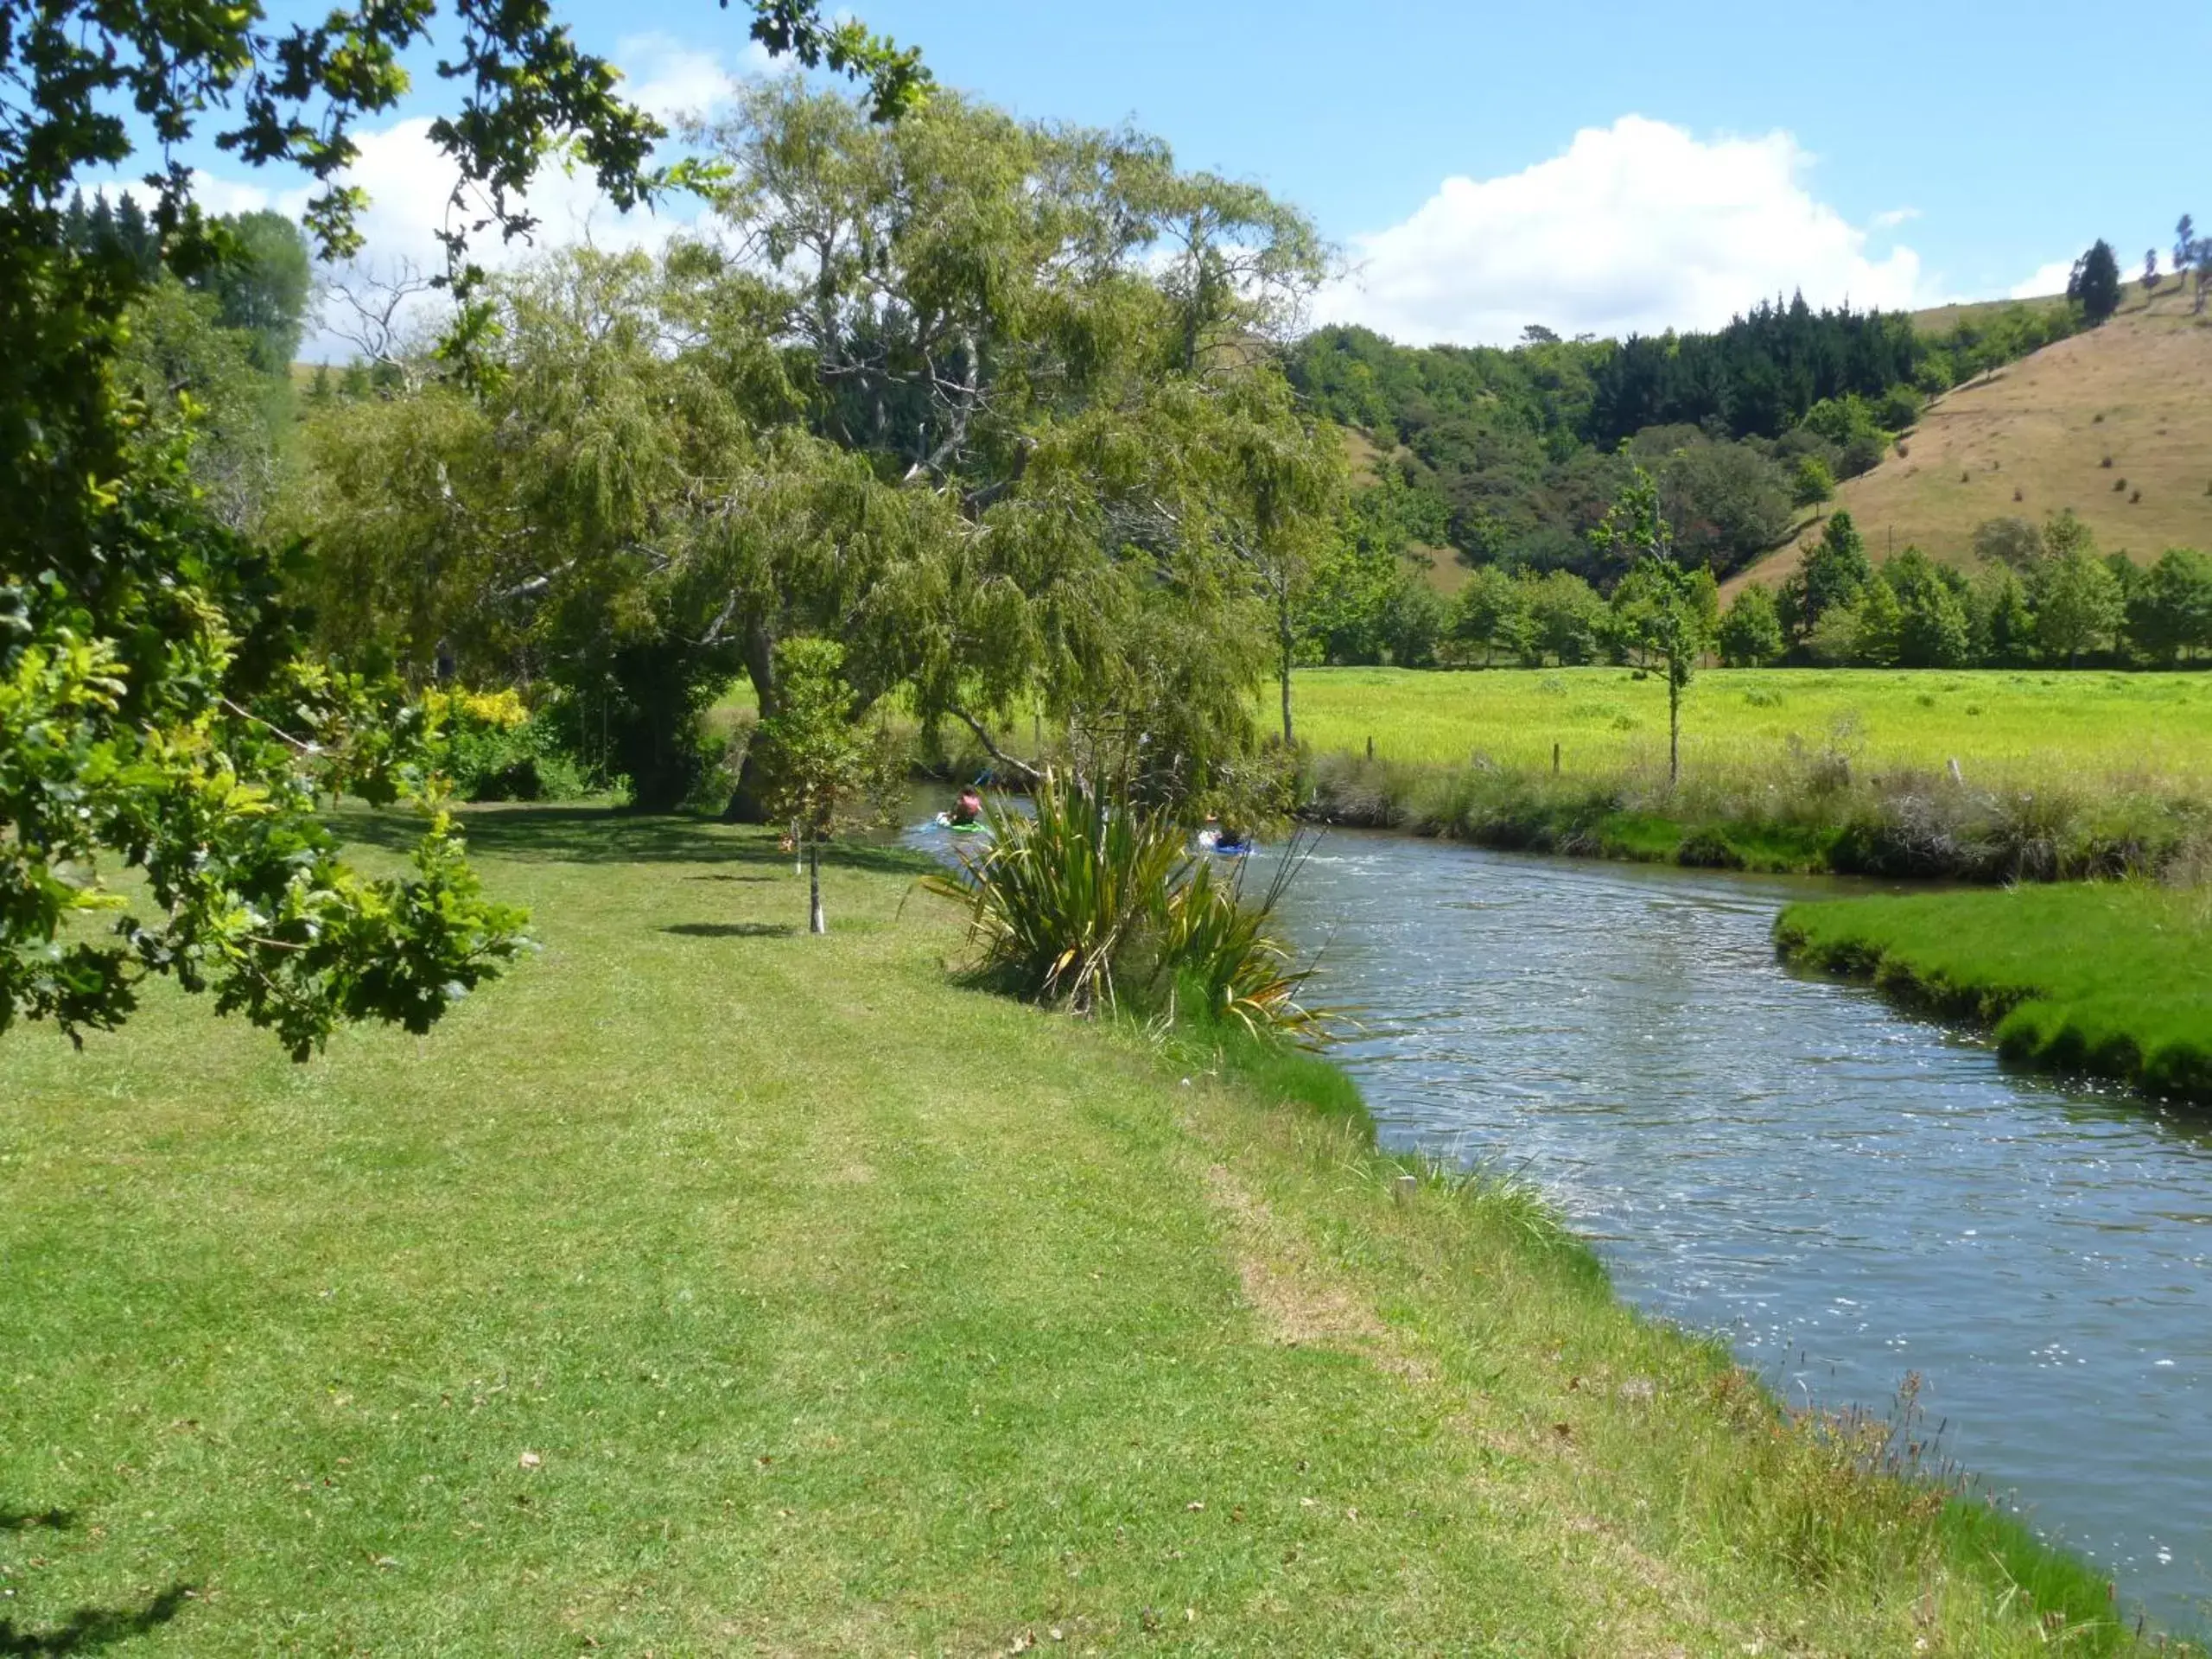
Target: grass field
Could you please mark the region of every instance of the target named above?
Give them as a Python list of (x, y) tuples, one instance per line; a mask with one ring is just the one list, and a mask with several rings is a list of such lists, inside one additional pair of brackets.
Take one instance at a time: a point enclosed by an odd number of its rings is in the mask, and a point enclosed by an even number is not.
[[(2068, 339), (1932, 401), (1901, 455), (1892, 449), (1872, 471), (1840, 486), (1836, 503), (1850, 511), (1875, 558), (1913, 543), (1940, 561), (1970, 567), (1972, 531), (1982, 520), (2011, 515), (2041, 524), (2049, 513), (2069, 506), (2089, 524), (2102, 550), (2124, 550), (2146, 563), (2173, 545), (2212, 550), (2212, 319), (2192, 316), (2179, 288), (2169, 287), (2146, 304), (2139, 285), (2129, 283), (2122, 312), (2100, 328)], [(1796, 566), (1796, 545), (1773, 555), (1723, 587), (1730, 594), (1749, 579), (1774, 584)]]
[(1823, 971), (1867, 978), (1909, 1001), (1993, 1028), (2005, 1053), (2036, 1064), (2106, 1076), (2177, 1097), (2212, 1104), (2212, 907), (2205, 893), (2138, 884), (2108, 883), (1856, 899), (1794, 906), (1779, 918), (1777, 938), (1791, 958)]
[[(829, 937), (804, 936), (802, 884), (757, 834), (572, 809), (518, 809), (471, 819), (487, 885), (533, 909), (544, 950), (424, 1039), (360, 1031), (296, 1068), (264, 1037), (158, 989), (129, 1031), (76, 1052), (43, 1030), (11, 1032), (0, 1058), (0, 1652), (502, 1654), (981, 1652), (2012, 1653), (2124, 1649), (2099, 1582), (1988, 1514), (1854, 1472), (1881, 1435), (1827, 1440), (1783, 1417), (1712, 1348), (1641, 1323), (1612, 1300), (1592, 1258), (1511, 1188), (1430, 1177), (1398, 1197), (1331, 1071), (1287, 1060), (1243, 1071), (962, 988), (942, 965), (958, 933), (900, 855), (855, 849), (828, 871)], [(372, 850), (400, 844), (396, 825), (365, 813), (345, 823)]]
[[(2212, 782), (2212, 674), (2101, 674), (1997, 671), (1938, 671), (1713, 670), (1699, 674), (1686, 694), (1682, 728), (1686, 773), (1766, 772), (1792, 759), (1791, 740), (1815, 752), (1835, 743), (1866, 767), (1942, 771), (1956, 757), (1968, 778), (1982, 782), (2047, 780), (2089, 786), (2106, 779)], [(1665, 682), (1617, 667), (1562, 670), (1427, 672), (1377, 669), (1316, 669), (1296, 674), (1294, 716), (1301, 738), (1319, 752), (1363, 753), (1370, 736), (1379, 760), (1461, 765), (1478, 753), (1504, 767), (1549, 772), (1555, 742), (1567, 776), (1665, 769), (1667, 720)]]

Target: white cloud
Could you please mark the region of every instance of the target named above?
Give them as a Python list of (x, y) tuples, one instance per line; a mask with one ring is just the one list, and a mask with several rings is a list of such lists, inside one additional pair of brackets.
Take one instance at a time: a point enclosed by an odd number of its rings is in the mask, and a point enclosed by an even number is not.
[(1760, 299), (1802, 290), (1809, 303), (1900, 308), (1920, 303), (1926, 291), (1918, 254), (1900, 245), (1877, 260), (1868, 252), (1869, 232), (1810, 195), (1802, 181), (1812, 160), (1789, 133), (1702, 141), (1680, 127), (1630, 114), (1607, 128), (1580, 130), (1563, 154), (1517, 174), (1484, 181), (1452, 176), (1406, 221), (1355, 241), (1356, 270), (1323, 295), (1316, 313), (1325, 321), (1361, 322), (1407, 342), (1507, 343), (1527, 324), (1542, 323), (1566, 335), (1717, 327)]
[(1921, 210), (1916, 207), (1906, 207), (1885, 211), (1876, 214), (1871, 221), (1871, 227), (1876, 230), (1893, 229), (1904, 224), (1923, 217)]
[(2008, 290), (2009, 297), (2016, 299), (2032, 299), (2065, 293), (2073, 271), (2074, 260), (2063, 259), (2044, 264), (2025, 280), (2014, 285)]

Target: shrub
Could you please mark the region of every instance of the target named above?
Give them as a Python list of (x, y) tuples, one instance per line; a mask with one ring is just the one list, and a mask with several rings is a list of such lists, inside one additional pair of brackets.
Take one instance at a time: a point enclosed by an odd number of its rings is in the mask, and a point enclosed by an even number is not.
[(468, 802), (524, 801), (574, 798), (589, 792), (588, 779), (564, 748), (556, 721), (549, 713), (531, 714), (512, 689), (486, 694), (455, 689), (432, 690), (424, 701), (438, 732), (433, 752), (436, 764), (459, 798)]
[(954, 874), (930, 877), (931, 889), (967, 902), (984, 970), (1020, 995), (1084, 1014), (1131, 1002), (1173, 1024), (1179, 1013), (1254, 1033), (1318, 1033), (1317, 1017), (1297, 1001), (1306, 973), (1292, 969), (1289, 949), (1270, 931), (1275, 908), (1304, 859), (1296, 836), (1255, 903), (1243, 899), (1242, 867), (1226, 877), (1212, 858), (1189, 853), (1182, 828), (1166, 814), (1116, 800), (1049, 772), (1034, 791), (1033, 815), (995, 805), (989, 810), (991, 843)]

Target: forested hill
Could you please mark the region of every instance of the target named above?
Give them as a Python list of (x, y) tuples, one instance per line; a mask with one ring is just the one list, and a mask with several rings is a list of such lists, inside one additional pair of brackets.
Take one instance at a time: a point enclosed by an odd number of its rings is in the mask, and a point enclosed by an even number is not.
[(1332, 327), (1308, 335), (1294, 355), (1293, 381), (1323, 415), (1367, 433), (1378, 452), (1377, 477), (1412, 541), (1448, 544), (1465, 562), (1595, 574), (1586, 535), (1619, 491), (1622, 442), (1658, 474), (1680, 550), (1725, 577), (1780, 543), (1845, 480), (1869, 472), (1929, 397), (2073, 333), (2080, 320), (2070, 308), (2017, 306), (1961, 314), (1940, 334), (1917, 327), (1907, 314), (1811, 309), (1800, 299), (1763, 304), (1718, 332), (1571, 341), (1532, 327), (1516, 347), (1402, 346), (1361, 327)]

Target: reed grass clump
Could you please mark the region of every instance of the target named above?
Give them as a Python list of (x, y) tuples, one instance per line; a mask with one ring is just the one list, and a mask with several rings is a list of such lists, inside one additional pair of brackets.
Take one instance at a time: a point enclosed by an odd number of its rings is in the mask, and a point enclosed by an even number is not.
[(1215, 859), (1191, 851), (1185, 830), (1170, 817), (1048, 772), (1038, 783), (1028, 814), (998, 803), (989, 809), (990, 842), (951, 873), (929, 877), (927, 886), (967, 904), (982, 971), (1025, 997), (1085, 1014), (1128, 1004), (1170, 1023), (1186, 1017), (1262, 1032), (1310, 1036), (1319, 1033), (1318, 1016), (1298, 1000), (1308, 971), (1294, 967), (1291, 950), (1274, 930), (1274, 912), (1303, 860), (1303, 846), (1294, 841), (1256, 899), (1244, 895), (1242, 860), (1227, 874)]

